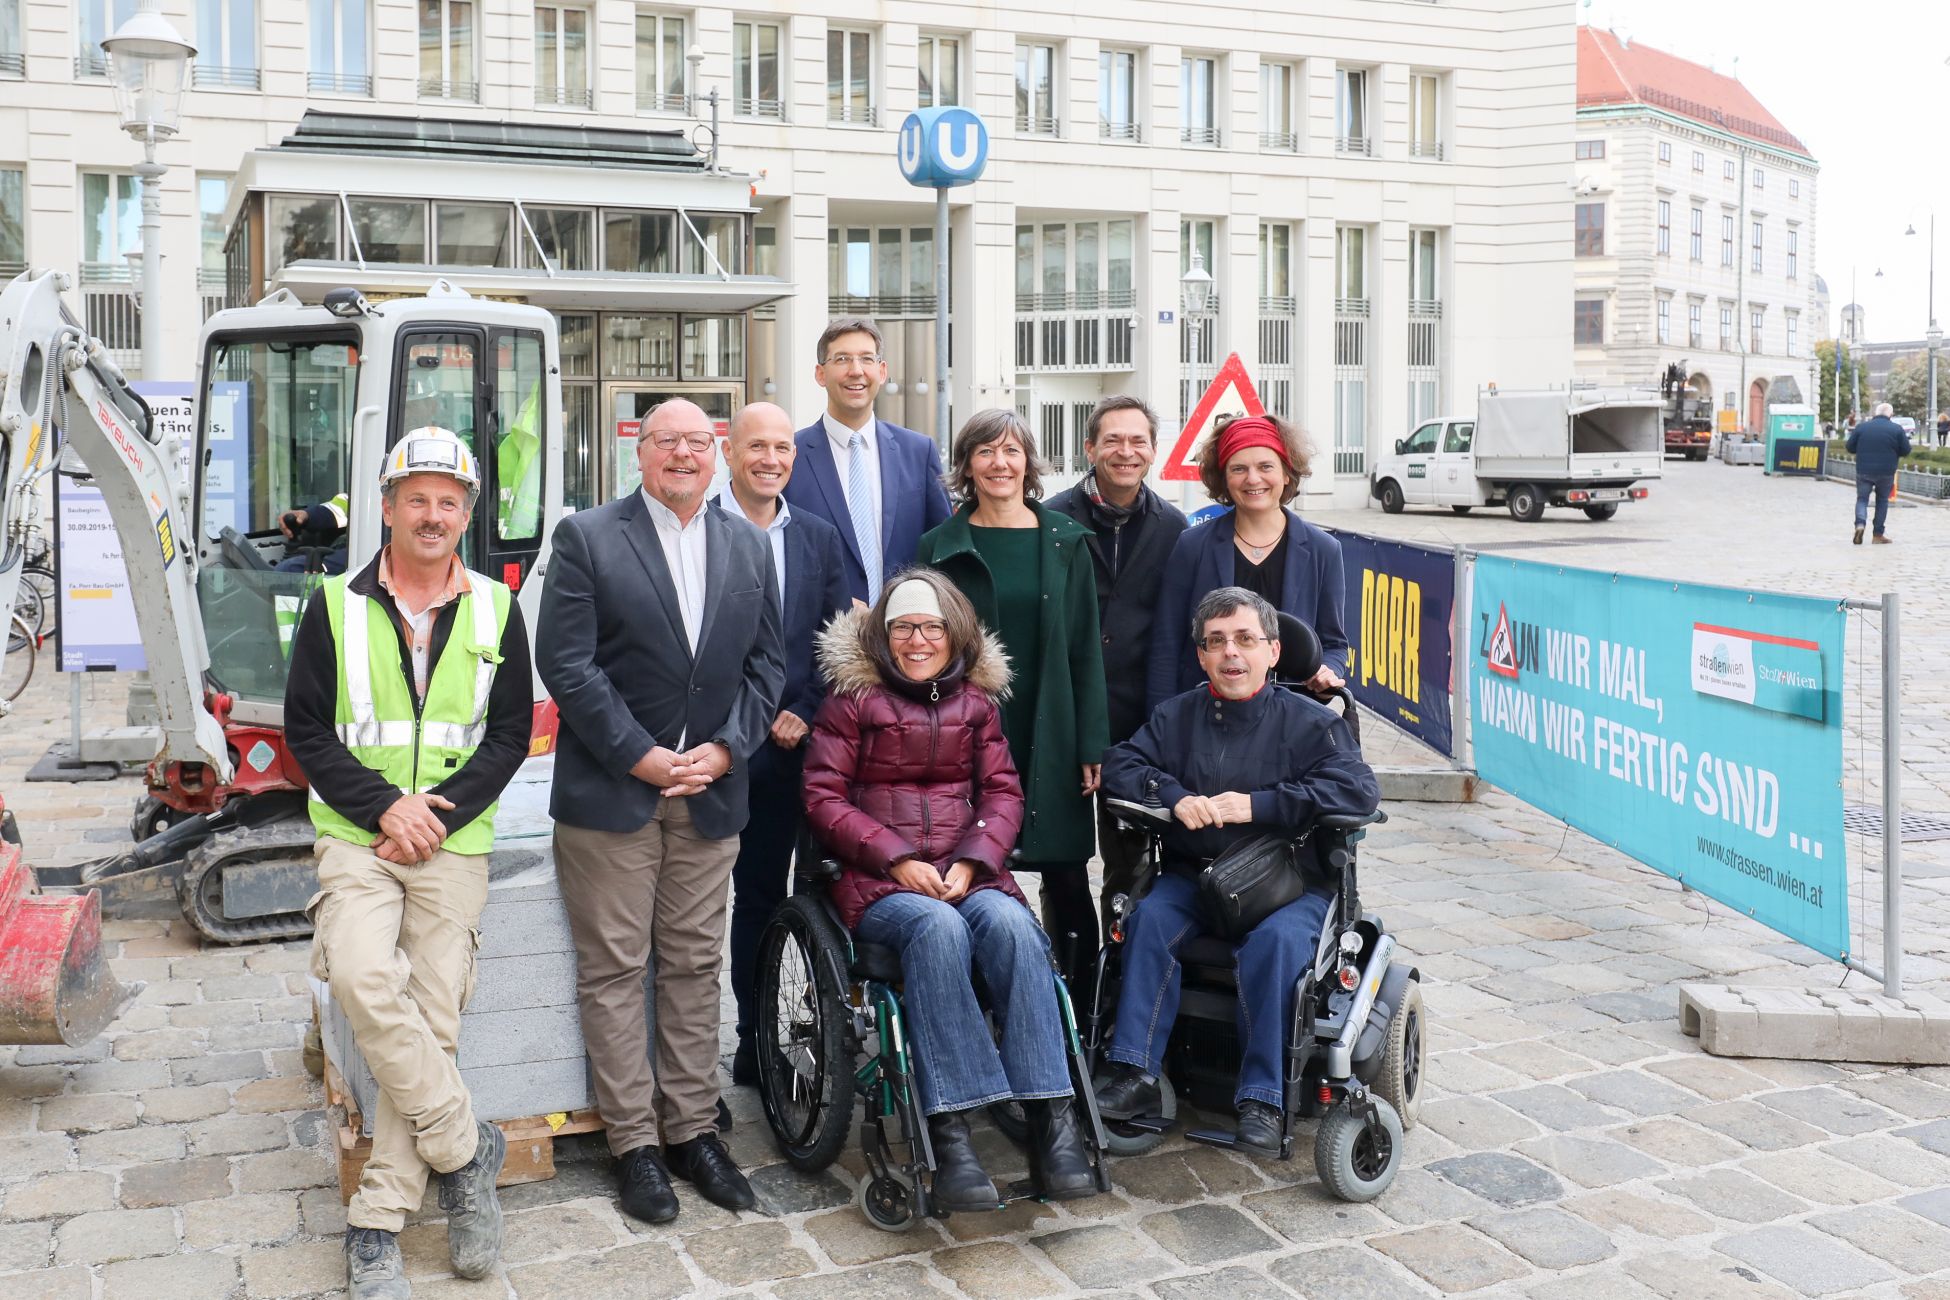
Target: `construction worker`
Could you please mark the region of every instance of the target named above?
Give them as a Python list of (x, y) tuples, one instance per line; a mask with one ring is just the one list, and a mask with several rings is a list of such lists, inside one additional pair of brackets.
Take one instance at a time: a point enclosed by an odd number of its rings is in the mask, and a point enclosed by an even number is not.
[(398, 1300), (409, 1295), (397, 1235), (422, 1198), (429, 1171), (436, 1176), (453, 1273), (471, 1280), (490, 1273), (498, 1256), (503, 1218), (494, 1185), (507, 1151), (501, 1130), (477, 1119), (456, 1064), (460, 1014), (471, 992), (496, 802), (528, 752), (532, 712), (531, 667), (522, 620), (506, 586), (465, 568), (455, 554), (481, 490), (477, 459), (454, 432), (426, 427), (409, 433), (388, 453), (380, 475), (381, 509), (392, 540), (362, 572), (329, 579), (309, 605), (294, 642), (285, 706), (287, 740), (309, 778), (320, 888), (308, 909), (315, 926), (311, 972), (328, 984), (381, 1091), (372, 1119), (373, 1150), (348, 1209), (345, 1253), (352, 1300)]

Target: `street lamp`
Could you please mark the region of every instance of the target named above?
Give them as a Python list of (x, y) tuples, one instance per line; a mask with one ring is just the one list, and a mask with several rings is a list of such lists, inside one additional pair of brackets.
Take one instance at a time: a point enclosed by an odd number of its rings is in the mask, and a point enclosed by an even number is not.
[[(1181, 277), (1181, 306), (1184, 312), (1190, 354), (1187, 370), (1192, 375), (1197, 375), (1200, 358), (1200, 337), (1203, 315), (1209, 305), (1214, 282), (1213, 277), (1205, 267), (1202, 255), (1195, 247), (1191, 252), (1188, 268)], [(1190, 411), (1193, 401), (1188, 382), (1181, 394), (1181, 406), (1186, 413)]]
[[(1936, 439), (1936, 424), (1938, 412), (1937, 395), (1937, 359), (1942, 336), (1937, 324), (1934, 308), (1934, 211), (1932, 210), (1929, 221), (1928, 329), (1926, 336), (1928, 352), (1928, 410), (1926, 418), (1925, 437)], [(1912, 223), (1905, 234), (1915, 236), (1916, 231)]]
[(140, 0), (137, 10), (102, 43), (109, 65), (121, 126), (144, 147), (144, 161), (134, 169), (141, 182), (141, 292), (139, 303), (145, 317), (141, 333), (141, 367), (143, 377), (152, 382), (162, 378), (162, 321), (160, 183), (167, 166), (156, 161), (156, 144), (176, 134), (189, 61), (196, 51), (157, 10), (157, 0)]

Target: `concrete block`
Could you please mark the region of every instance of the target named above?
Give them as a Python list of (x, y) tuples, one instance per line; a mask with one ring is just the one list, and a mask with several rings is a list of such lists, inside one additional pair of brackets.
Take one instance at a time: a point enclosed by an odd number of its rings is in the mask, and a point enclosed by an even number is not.
[(1682, 1031), (1700, 1037), (1702, 1048), (1715, 1055), (1925, 1065), (1950, 1064), (1950, 1006), (1927, 994), (1896, 1001), (1871, 992), (1828, 988), (1817, 990), (1687, 984), (1680, 989)]

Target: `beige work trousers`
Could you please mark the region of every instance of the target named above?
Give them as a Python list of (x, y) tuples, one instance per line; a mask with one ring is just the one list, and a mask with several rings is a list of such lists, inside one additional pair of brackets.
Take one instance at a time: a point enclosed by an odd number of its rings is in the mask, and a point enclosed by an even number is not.
[(373, 1149), (347, 1211), (348, 1225), (397, 1232), (422, 1201), (429, 1171), (450, 1172), (471, 1160), (479, 1140), (471, 1100), (456, 1065), (460, 1014), (473, 990), (479, 921), (487, 896), (487, 857), (440, 851), (428, 862), (406, 867), (378, 859), (369, 848), (323, 836), (315, 844), (320, 890), (309, 908), (315, 924), (311, 973), (329, 984), (381, 1093), (371, 1118)]
[[(739, 838), (709, 839), (696, 834), (684, 799), (661, 799), (654, 819), (635, 832), (613, 833), (555, 823), (554, 844), (558, 881), (576, 951), (579, 1015), (593, 1071), (598, 1109), (615, 1156), (659, 1142), (675, 1144), (714, 1130), (719, 1088), (720, 983), (730, 872), (738, 851)], [(655, 1068), (651, 1066), (645, 1010), (644, 975), (655, 954)]]

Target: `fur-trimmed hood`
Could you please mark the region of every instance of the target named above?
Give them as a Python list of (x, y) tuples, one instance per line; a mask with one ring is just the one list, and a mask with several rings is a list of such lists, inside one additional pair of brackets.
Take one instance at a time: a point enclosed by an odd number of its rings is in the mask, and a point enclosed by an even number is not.
[[(860, 696), (882, 687), (909, 693), (930, 684), (901, 678), (885, 653), (884, 634), (873, 626), (873, 609), (854, 607), (834, 617), (817, 636), (816, 651), (819, 665), (834, 695)], [(963, 681), (1000, 702), (1008, 697), (1012, 670), (1002, 642), (995, 633), (983, 627), (981, 638), (936, 680), (941, 686), (952, 686)]]

